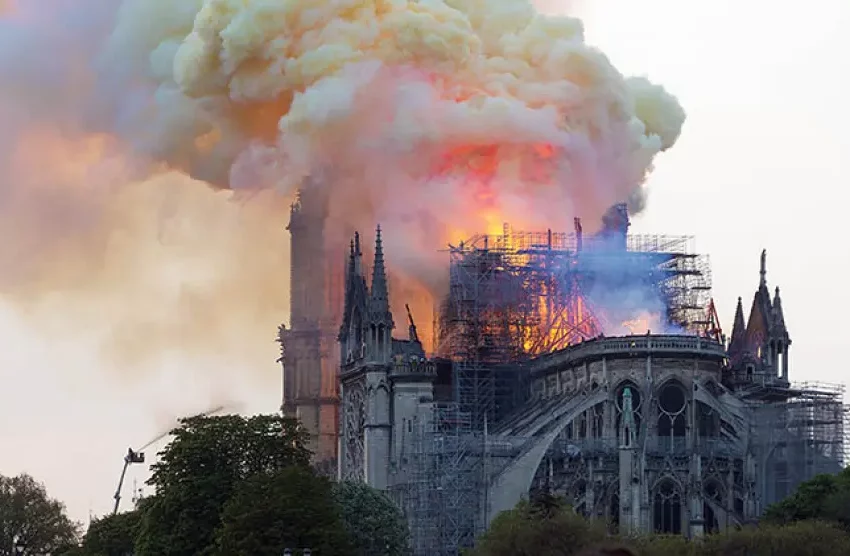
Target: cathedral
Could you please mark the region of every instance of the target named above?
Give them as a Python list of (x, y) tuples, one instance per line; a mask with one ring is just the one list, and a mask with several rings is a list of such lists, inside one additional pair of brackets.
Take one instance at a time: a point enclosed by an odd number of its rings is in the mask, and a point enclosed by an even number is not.
[(478, 235), (449, 248), (446, 296), (434, 329), (435, 346), (426, 353), (408, 308), (405, 333), (398, 338), (380, 226), (370, 246), (355, 232), (347, 245), (334, 245), (326, 235), (328, 197), (320, 186), (307, 184), (291, 208), (291, 317), (279, 330), (283, 371), (282, 413), (297, 417), (310, 436), (315, 466), (328, 475), (369, 484), (388, 493), (404, 512), (410, 526), (413, 554), (454, 556), (474, 542), (496, 515), (541, 490), (565, 497), (580, 514), (604, 522), (614, 531), (652, 531), (696, 537), (757, 520), (764, 510), (816, 474), (837, 472), (843, 467), (847, 412), (843, 402), (843, 387), (793, 381), (789, 357), (791, 341), (778, 288), (768, 287), (766, 253), (761, 254), (759, 278), (748, 314), (739, 298), (730, 337), (722, 335), (713, 302), (707, 257), (690, 252), (688, 238), (630, 235), (626, 205), (613, 206), (603, 217), (599, 233), (585, 237), (578, 217), (573, 232), (520, 232), (506, 227), (500, 235)]
[[(359, 233), (350, 241), (339, 342), (340, 417), (338, 474), (341, 479), (361, 481), (388, 492), (407, 514), (416, 554), (456, 554), (482, 532), (497, 514), (541, 489), (565, 496), (580, 514), (606, 521), (614, 531), (653, 531), (694, 537), (757, 520), (766, 506), (785, 497), (801, 482), (819, 473), (838, 471), (842, 468), (846, 414), (842, 388), (790, 382), (789, 338), (778, 288), (771, 294), (767, 281), (766, 254), (762, 253), (758, 284), (747, 319), (739, 298), (731, 336), (681, 329), (612, 336), (600, 334), (546, 352), (498, 361), (479, 354), (493, 352), (495, 325), (477, 326), (477, 351), (463, 359), (450, 353), (427, 358), (410, 314), (406, 339), (393, 338), (396, 322), (392, 313), (380, 227), (375, 236), (370, 280), (365, 273)], [(476, 263), (493, 260), (494, 239), (476, 250)], [(581, 266), (600, 254), (570, 251), (569, 256)], [(469, 295), (454, 279), (458, 273), (452, 270), (451, 298)], [(634, 245), (622, 233), (619, 248), (625, 257)], [(504, 258), (496, 265), (504, 272)]]

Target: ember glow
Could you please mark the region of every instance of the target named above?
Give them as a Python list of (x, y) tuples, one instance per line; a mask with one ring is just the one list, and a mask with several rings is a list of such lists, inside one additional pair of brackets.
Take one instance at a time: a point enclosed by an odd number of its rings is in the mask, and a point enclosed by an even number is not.
[(620, 327), (624, 332), (619, 332), (615, 329), (611, 330), (611, 335), (622, 334), (628, 334), (633, 335), (648, 334), (654, 331), (656, 333), (664, 333), (668, 327), (663, 323), (661, 314), (655, 313), (642, 312), (634, 318), (621, 323)]

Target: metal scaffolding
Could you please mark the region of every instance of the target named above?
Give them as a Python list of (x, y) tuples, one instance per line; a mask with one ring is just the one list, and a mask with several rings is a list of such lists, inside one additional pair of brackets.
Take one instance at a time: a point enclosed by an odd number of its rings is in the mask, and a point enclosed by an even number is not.
[(513, 231), (506, 225), (501, 235), (478, 235), (450, 249), (450, 290), (442, 311), (439, 329), (439, 353), (454, 362), (454, 400), (472, 416), (473, 426), (480, 431), (485, 420), (496, 422), (517, 405), (511, 396), (522, 388), (522, 377), (517, 375), (515, 363), (605, 334), (645, 333), (649, 329), (707, 336), (713, 325), (706, 318), (711, 286), (708, 258), (692, 253), (692, 240), (687, 237), (623, 235), (619, 243), (604, 234), (583, 239), (579, 225), (575, 233), (533, 232)]
[(414, 554), (441, 556), (456, 556), (461, 548), (471, 547), (479, 530), (481, 494), (484, 490), (481, 453), (484, 438), (473, 431), (470, 415), (460, 411), (457, 404), (436, 404), (429, 418), (419, 422), (412, 429), (408, 452), (404, 456), (406, 463), (406, 480), (398, 483), (391, 491), (397, 503), (405, 512), (411, 531), (411, 543)]
[(848, 409), (844, 402), (844, 386), (809, 382), (797, 384), (790, 388), (788, 401), (762, 402), (752, 402), (755, 452), (758, 458), (757, 463), (764, 472), (759, 474), (760, 482), (758, 486), (761, 510), (794, 492), (799, 484), (819, 474), (839, 472), (847, 463)]

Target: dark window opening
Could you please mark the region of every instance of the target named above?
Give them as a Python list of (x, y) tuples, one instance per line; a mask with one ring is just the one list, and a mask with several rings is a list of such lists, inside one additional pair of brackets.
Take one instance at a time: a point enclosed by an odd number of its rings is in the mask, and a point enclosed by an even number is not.
[(654, 498), (654, 528), (657, 533), (670, 534), (681, 534), (682, 518), (681, 512), (682, 510), (681, 497), (675, 485), (670, 481), (664, 481), (656, 490)]
[(614, 492), (611, 496), (609, 510), (609, 521), (612, 533), (618, 532), (620, 520), (620, 501), (618, 492)]

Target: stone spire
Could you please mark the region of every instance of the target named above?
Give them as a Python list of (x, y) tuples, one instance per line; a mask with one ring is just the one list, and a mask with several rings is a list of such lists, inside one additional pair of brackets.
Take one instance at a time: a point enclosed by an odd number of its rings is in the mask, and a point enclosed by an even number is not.
[(382, 246), (381, 229), (379, 224), (376, 231), (375, 252), (371, 286), (371, 310), (375, 316), (382, 316), (389, 313), (388, 288)]
[(781, 301), (779, 288), (778, 285), (775, 289), (772, 311), (772, 323), (776, 335), (785, 338), (788, 336)]
[(359, 276), (362, 272), (362, 253), (360, 243), (360, 239), (359, 232), (355, 232), (353, 243), (353, 253), (354, 273)]
[(734, 356), (738, 354), (744, 349), (745, 345), (746, 325), (743, 313), (742, 298), (738, 297), (737, 305), (734, 320), (733, 327), (730, 340), (729, 349), (730, 356)]
[(760, 263), (760, 281), (759, 288), (767, 288), (766, 273), (766, 249), (763, 249), (761, 254)]
[(351, 300), (353, 295), (353, 284), (352, 280), (355, 275), (355, 259), (354, 240), (352, 239), (350, 243), (350, 249), (345, 277), (344, 296), (344, 312), (349, 309)]

